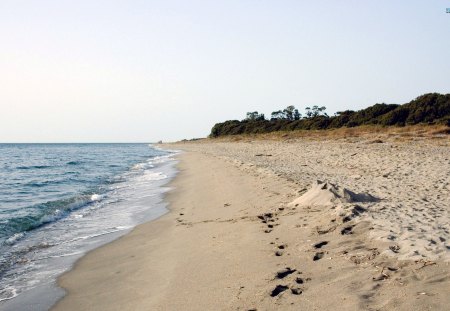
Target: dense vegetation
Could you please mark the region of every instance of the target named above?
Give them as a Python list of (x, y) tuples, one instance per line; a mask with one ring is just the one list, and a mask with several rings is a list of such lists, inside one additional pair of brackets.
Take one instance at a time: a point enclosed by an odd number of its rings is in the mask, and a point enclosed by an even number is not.
[(293, 106), (289, 106), (285, 109), (272, 112), (270, 120), (266, 119), (264, 115), (257, 112), (248, 112), (246, 117), (243, 121), (235, 120), (231, 120), (215, 124), (211, 131), (210, 137), (216, 137), (230, 135), (264, 133), (280, 131), (330, 129), (344, 127), (354, 127), (362, 125), (401, 126), (419, 124), (419, 123), (434, 124), (438, 123), (450, 126), (450, 94), (445, 94), (431, 93), (423, 95), (408, 103), (402, 105), (381, 103), (374, 105), (362, 110), (356, 111), (349, 110), (338, 112), (333, 116), (328, 116), (325, 111), (326, 107), (313, 106), (312, 108), (306, 107), (304, 116)]

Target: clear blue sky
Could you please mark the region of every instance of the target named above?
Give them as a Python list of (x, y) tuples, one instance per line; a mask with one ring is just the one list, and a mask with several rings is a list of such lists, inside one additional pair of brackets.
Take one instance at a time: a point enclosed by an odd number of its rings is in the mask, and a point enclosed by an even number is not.
[(242, 119), (247, 111), (257, 110), (266, 114), (293, 104), (303, 112), (305, 106), (325, 105), (330, 113), (344, 109), (360, 109), (378, 102), (404, 103), (426, 92), (450, 93), (450, 14), (445, 14), (450, 1), (351, 1), (215, 0), (205, 1), (179, 0), (143, 1), (124, 0), (90, 1), (0, 0), (0, 142), (107, 142), (171, 140), (207, 136), (214, 123), (228, 119)]

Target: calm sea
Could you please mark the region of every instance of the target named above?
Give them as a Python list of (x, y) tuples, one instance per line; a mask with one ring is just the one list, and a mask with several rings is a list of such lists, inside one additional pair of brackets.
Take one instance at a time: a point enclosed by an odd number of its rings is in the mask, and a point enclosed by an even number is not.
[(46, 310), (64, 293), (54, 285), (57, 276), (67, 270), (75, 261), (88, 251), (122, 235), (138, 224), (162, 215), (166, 210), (161, 195), (168, 189), (164, 186), (175, 174), (173, 152), (160, 150), (146, 144), (0, 144), (0, 310)]

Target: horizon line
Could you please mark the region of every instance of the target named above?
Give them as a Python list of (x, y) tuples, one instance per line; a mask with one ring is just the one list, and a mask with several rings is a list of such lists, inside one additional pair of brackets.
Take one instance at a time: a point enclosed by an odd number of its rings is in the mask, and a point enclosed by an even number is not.
[(159, 142), (0, 142), (0, 144), (156, 144)]

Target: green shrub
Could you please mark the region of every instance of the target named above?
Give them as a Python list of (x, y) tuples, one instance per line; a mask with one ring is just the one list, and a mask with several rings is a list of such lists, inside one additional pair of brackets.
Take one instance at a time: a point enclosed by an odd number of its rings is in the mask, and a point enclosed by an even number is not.
[[(218, 137), (228, 135), (248, 134), (265, 133), (277, 131), (310, 130), (315, 130), (346, 127), (354, 127), (369, 124), (378, 124), (388, 126), (397, 126), (412, 125), (422, 123), (438, 123), (450, 126), (450, 94), (429, 93), (418, 97), (414, 100), (403, 105), (391, 104), (376, 104), (365, 109), (354, 111), (348, 110), (337, 113), (336, 116), (329, 117), (325, 114), (315, 114), (310, 113), (306, 118), (301, 119), (292, 116), (288, 113), (288, 117), (272, 118), (267, 121), (262, 113), (254, 112), (247, 115), (247, 119), (241, 121), (235, 120), (231, 120), (215, 124), (211, 131), (210, 137)], [(272, 116), (279, 116), (275, 113), (286, 114), (287, 109), (293, 107), (289, 111), (295, 111), (293, 105), (282, 111), (272, 113)]]

